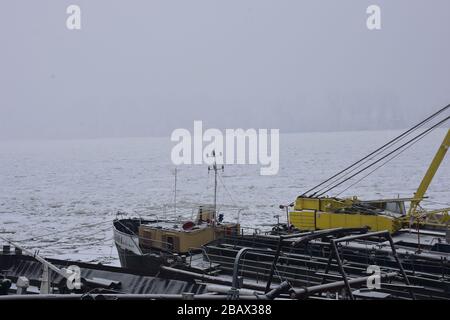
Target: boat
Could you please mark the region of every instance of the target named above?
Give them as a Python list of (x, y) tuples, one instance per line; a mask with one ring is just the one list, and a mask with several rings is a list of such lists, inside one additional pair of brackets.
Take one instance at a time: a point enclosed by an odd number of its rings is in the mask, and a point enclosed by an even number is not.
[(175, 262), (185, 261), (186, 257), (201, 250), (202, 246), (210, 242), (225, 236), (239, 233), (239, 224), (220, 221), (213, 222), (214, 210), (204, 206), (199, 206), (196, 220), (182, 222), (178, 221), (164, 220), (149, 220), (138, 218), (115, 219), (113, 222), (114, 239), (122, 267), (139, 270), (144, 270), (152, 274), (159, 273), (161, 265), (169, 265)]
[(217, 176), (219, 170), (223, 170), (223, 166), (217, 164), (214, 150), (211, 155), (215, 158), (212, 166), (208, 167), (208, 171), (213, 170), (214, 174), (214, 203), (210, 205), (199, 205), (195, 219), (189, 220), (152, 219), (130, 218), (118, 218), (113, 221), (113, 230), (115, 243), (121, 264), (124, 267), (139, 270), (144, 270), (151, 274), (158, 274), (161, 265), (169, 265), (180, 261), (185, 262), (187, 256), (197, 253), (202, 250), (202, 246), (210, 242), (228, 235), (238, 234), (241, 226), (236, 222), (224, 222), (224, 215), (217, 210)]

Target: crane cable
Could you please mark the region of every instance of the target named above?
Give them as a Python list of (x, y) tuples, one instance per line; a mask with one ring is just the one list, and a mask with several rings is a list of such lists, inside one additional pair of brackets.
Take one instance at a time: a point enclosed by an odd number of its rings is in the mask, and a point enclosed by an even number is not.
[(337, 197), (352, 187), (357, 184), (376, 171), (385, 165), (399, 156), (405, 151), (407, 150), (415, 144), (417, 143), (430, 133), (432, 132), (430, 131), (423, 136), (418, 139), (396, 154), (371, 171), (349, 186), (334, 196)]
[[(374, 155), (362, 162), (344, 174), (342, 176), (332, 180), (326, 184), (321, 188), (318, 190), (313, 194), (310, 196), (313, 196), (329, 187), (334, 184), (343, 179), (356, 170), (377, 157), (378, 155), (387, 150), (383, 150)], [(411, 132), (400, 139), (396, 142), (399, 142), (403, 140), (413, 132)]]
[(444, 123), (448, 120), (450, 119), (450, 115), (434, 125), (408, 141), (392, 151), (386, 155), (385, 155), (369, 165), (358, 171), (354, 174), (347, 178), (334, 185), (317, 195), (317, 197), (319, 197), (341, 185), (347, 181), (381, 161), (399, 150), (405, 146), (413, 142), (433, 130), (440, 125)]
[[(375, 155), (379, 153), (388, 147), (397, 142), (404, 137), (408, 135), (446, 110), (450, 108), (450, 104), (439, 110), (414, 126), (388, 142), (374, 151), (342, 170), (327, 179), (310, 189), (305, 192), (300, 196), (308, 196), (307, 194), (313, 191), (335, 178), (336, 178), (342, 174), (370, 157)], [(317, 191), (311, 196), (315, 196), (319, 191)]]

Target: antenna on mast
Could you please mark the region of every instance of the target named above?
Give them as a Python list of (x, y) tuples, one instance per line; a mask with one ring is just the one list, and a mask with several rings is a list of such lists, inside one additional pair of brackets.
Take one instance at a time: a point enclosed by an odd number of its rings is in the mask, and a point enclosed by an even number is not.
[(177, 207), (176, 209), (177, 201), (177, 176), (178, 170), (175, 166), (174, 175), (174, 213), (176, 216), (176, 211)]
[(214, 173), (214, 206), (213, 204), (214, 209), (212, 222), (214, 226), (216, 223), (217, 201), (217, 178), (218, 170), (222, 170), (223, 173), (224, 169), (224, 165), (218, 165), (217, 163), (217, 159), (215, 150), (213, 150), (211, 155), (214, 159), (212, 166), (208, 166), (208, 172), (213, 169)]

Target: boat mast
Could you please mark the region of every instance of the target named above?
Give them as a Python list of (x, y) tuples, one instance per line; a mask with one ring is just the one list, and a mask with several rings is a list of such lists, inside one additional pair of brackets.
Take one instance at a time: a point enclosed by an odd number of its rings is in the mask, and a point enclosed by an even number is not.
[[(214, 212), (213, 221), (215, 222), (216, 211), (217, 207), (217, 167), (215, 159), (214, 162), (214, 166), (213, 164), (214, 172)], [(215, 153), (214, 154), (215, 156)]]
[(175, 176), (174, 179), (174, 212), (176, 216), (176, 212), (177, 196), (177, 168), (175, 168), (174, 175)]
[[(214, 157), (214, 160), (212, 166), (208, 166), (208, 171), (213, 170), (214, 172), (214, 201), (213, 206), (214, 210), (213, 213), (213, 217), (212, 222), (214, 226), (216, 223), (217, 200), (217, 177), (219, 168), (218, 168), (215, 150), (213, 150), (212, 153), (212, 157)], [(223, 163), (221, 166), (221, 169), (223, 172), (224, 168)]]

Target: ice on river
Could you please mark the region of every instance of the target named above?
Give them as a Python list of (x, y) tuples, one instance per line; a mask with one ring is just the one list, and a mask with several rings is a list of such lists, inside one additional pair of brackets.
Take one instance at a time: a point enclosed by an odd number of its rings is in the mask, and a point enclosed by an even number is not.
[[(19, 241), (28, 248), (40, 251), (44, 256), (118, 264), (117, 253), (113, 245), (111, 223), (118, 211), (134, 216), (156, 215), (166, 217), (173, 215), (173, 207), (165, 205), (174, 203), (174, 167), (170, 160), (171, 143), (169, 138), (129, 138), (117, 139), (22, 141), (0, 141), (0, 235)], [(275, 215), (280, 215), (281, 222), (286, 217), (277, 206), (291, 202), (303, 191), (326, 178), (399, 134), (399, 131), (363, 131), (357, 132), (282, 134), (280, 138), (280, 170), (277, 176), (260, 176), (258, 165), (227, 165), (219, 181), (219, 204), (227, 220), (235, 220), (237, 211), (234, 206), (242, 207), (240, 218), (242, 225), (263, 229), (276, 222)], [(439, 129), (364, 180), (347, 191), (342, 195), (357, 195), (365, 199), (385, 197), (412, 196), (445, 134), (447, 129)], [(213, 177), (204, 165), (179, 166), (177, 203), (178, 213), (188, 219), (192, 214), (192, 208), (195, 204), (212, 202), (213, 188)], [(428, 192), (430, 207), (444, 206), (450, 202), (450, 167), (448, 157), (443, 163)]]

